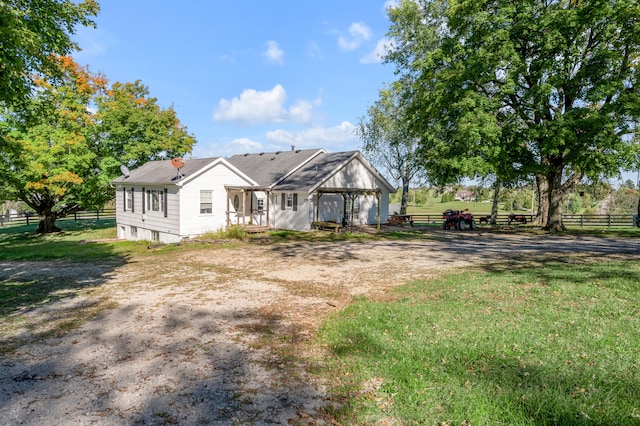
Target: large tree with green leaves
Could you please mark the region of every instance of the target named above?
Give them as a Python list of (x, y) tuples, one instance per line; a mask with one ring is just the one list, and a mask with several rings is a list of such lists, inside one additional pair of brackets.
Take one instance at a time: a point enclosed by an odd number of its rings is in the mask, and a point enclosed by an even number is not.
[(35, 78), (36, 89), (26, 106), (13, 109), (5, 108), (0, 117), (0, 136), (6, 142), (0, 151), (0, 180), (4, 197), (23, 201), (39, 215), (38, 233), (56, 232), (55, 220), (80, 210), (100, 208), (115, 195), (109, 183), (120, 174), (119, 165), (136, 166), (147, 160), (163, 155), (171, 156), (183, 154), (190, 151), (195, 141), (177, 119), (173, 110), (160, 108), (154, 98), (147, 97), (148, 91), (141, 83), (109, 85), (105, 78), (77, 65), (70, 57), (58, 58), (60, 81), (53, 85), (48, 78)]
[(71, 38), (77, 26), (94, 26), (93, 18), (99, 11), (99, 4), (94, 0), (75, 1), (67, 0), (0, 0), (0, 101), (11, 104), (23, 102), (30, 94), (33, 88), (32, 74), (60, 76), (55, 56), (64, 56), (79, 48)]
[(424, 169), (418, 154), (418, 141), (409, 131), (408, 119), (405, 113), (402, 96), (398, 91), (404, 87), (400, 84), (396, 83), (379, 91), (379, 98), (373, 105), (368, 108), (367, 117), (360, 120), (357, 132), (363, 143), (363, 151), (374, 164), (383, 168), (389, 176), (402, 185), (402, 190), (400, 214), (406, 214), (408, 202), (409, 188), (411, 181), (424, 176)]
[[(547, 204), (544, 224), (552, 231), (562, 230), (562, 203), (564, 195), (584, 178), (597, 179), (618, 174), (621, 167), (628, 166), (637, 145), (632, 142), (640, 109), (638, 58), (640, 54), (640, 6), (636, 0), (520, 0), (403, 0), (400, 5), (389, 10), (392, 26), (389, 34), (396, 49), (387, 58), (398, 65), (398, 72), (413, 75), (411, 106), (416, 115), (415, 126), (435, 119), (439, 138), (423, 138), (422, 142), (435, 149), (439, 156), (454, 163), (462, 158), (482, 159), (494, 172), (505, 173), (507, 180), (535, 176), (543, 203)], [(437, 42), (426, 45), (416, 34), (430, 34)], [(471, 174), (476, 170), (472, 167), (463, 172)]]

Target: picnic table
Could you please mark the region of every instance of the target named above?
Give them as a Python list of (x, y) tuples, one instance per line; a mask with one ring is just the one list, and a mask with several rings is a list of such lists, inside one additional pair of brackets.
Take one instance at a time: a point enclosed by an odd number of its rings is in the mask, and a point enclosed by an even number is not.
[(330, 229), (334, 231), (335, 232), (339, 232), (342, 228), (342, 224), (336, 222), (328, 221), (315, 221), (317, 222), (312, 222), (312, 228), (315, 229), (321, 230), (326, 229)]
[(404, 214), (394, 214), (389, 216), (387, 223), (390, 225), (402, 226), (406, 223), (408, 222), (412, 227), (413, 225), (413, 219), (412, 215)]

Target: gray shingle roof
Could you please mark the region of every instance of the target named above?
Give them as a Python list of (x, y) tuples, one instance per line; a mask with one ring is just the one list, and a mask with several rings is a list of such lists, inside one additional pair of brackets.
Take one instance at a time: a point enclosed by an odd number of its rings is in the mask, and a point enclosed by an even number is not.
[(258, 183), (259, 186), (267, 187), (274, 184), (298, 167), (323, 150), (319, 149), (308, 149), (306, 150), (283, 151), (267, 153), (253, 154), (241, 154), (230, 157), (227, 161)]
[(357, 151), (345, 151), (347, 152), (329, 153), (321, 153), (312, 159), (300, 169), (279, 183), (274, 189), (285, 191), (292, 191), (297, 190), (310, 191), (315, 185), (329, 177), (334, 171), (357, 153)]
[(186, 164), (179, 170), (179, 176), (177, 169), (172, 166), (170, 161), (166, 160), (162, 161), (150, 161), (135, 169), (130, 171), (129, 177), (122, 176), (112, 181), (115, 183), (125, 183), (130, 182), (140, 184), (140, 183), (149, 184), (176, 184), (184, 179), (192, 176), (204, 167), (218, 159), (218, 157), (212, 158), (194, 159), (186, 160)]

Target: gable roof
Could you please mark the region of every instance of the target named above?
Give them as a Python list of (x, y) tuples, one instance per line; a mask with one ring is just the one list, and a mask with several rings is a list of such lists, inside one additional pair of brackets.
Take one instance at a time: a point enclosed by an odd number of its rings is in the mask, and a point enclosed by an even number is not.
[[(328, 153), (324, 152), (316, 156), (294, 173), (276, 185), (274, 189), (285, 191), (302, 190), (306, 191), (310, 193), (317, 189), (349, 162), (356, 158), (358, 158), (377, 180), (390, 191), (395, 191), (395, 188), (382, 176), (378, 172), (362, 155), (359, 151), (344, 151), (346, 152)], [(368, 189), (376, 189), (374, 188), (365, 188)]]
[(223, 163), (249, 182), (255, 184), (252, 179), (234, 167), (221, 157), (211, 157), (213, 158), (191, 159), (185, 161), (185, 165), (178, 170), (171, 165), (171, 161), (166, 160), (154, 161), (150, 161), (135, 169), (130, 171), (129, 176), (122, 176), (113, 180), (112, 183), (129, 183), (159, 185), (175, 185), (180, 186), (208, 170), (216, 164)]
[(259, 186), (264, 187), (272, 187), (295, 172), (319, 154), (326, 152), (322, 149), (309, 149), (305, 150), (282, 151), (267, 153), (234, 155), (228, 159), (228, 162), (256, 181)]
[(347, 152), (329, 153), (325, 153), (319, 154), (297, 171), (280, 182), (274, 189), (285, 191), (302, 190), (309, 191), (318, 184), (325, 181), (338, 169), (355, 155), (358, 151), (345, 151)]
[(381, 184), (391, 191), (396, 190), (362, 155), (359, 151), (351, 151), (328, 153), (323, 149), (306, 149), (308, 150), (282, 151), (267, 153), (234, 155), (227, 160), (219, 157), (186, 160), (184, 166), (177, 171), (168, 160), (147, 162), (138, 168), (130, 171), (129, 176), (122, 176), (113, 180), (113, 184), (125, 184), (129, 183), (155, 185), (174, 185), (181, 186), (219, 163), (223, 163), (247, 181), (249, 186), (275, 189), (281, 191), (306, 191), (310, 193), (317, 189), (349, 162), (357, 158)]

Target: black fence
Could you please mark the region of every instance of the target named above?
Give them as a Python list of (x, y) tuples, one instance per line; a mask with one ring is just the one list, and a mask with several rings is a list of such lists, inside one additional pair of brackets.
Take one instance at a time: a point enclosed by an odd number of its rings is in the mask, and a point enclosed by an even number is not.
[[(563, 222), (566, 227), (596, 227), (600, 228), (605, 227), (609, 228), (618, 227), (632, 227), (636, 226), (636, 215), (631, 214), (623, 215), (607, 215), (586, 214), (582, 215), (563, 215)], [(501, 225), (520, 225), (532, 223), (536, 215), (528, 214), (498, 214), (496, 217), (496, 224)], [(438, 224), (442, 224), (442, 214), (410, 214), (414, 226)], [(490, 222), (490, 215), (474, 215), (476, 224), (482, 226)]]
[[(92, 220), (115, 219), (115, 209), (101, 209), (103, 210), (89, 211), (80, 211), (59, 219), (56, 221), (69, 221)], [(27, 213), (22, 214), (10, 214), (0, 215), (0, 226), (27, 225), (38, 225), (39, 221), (38, 216)]]

